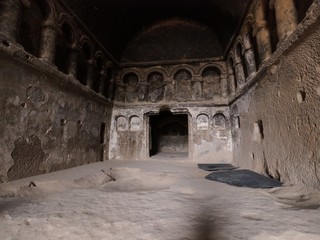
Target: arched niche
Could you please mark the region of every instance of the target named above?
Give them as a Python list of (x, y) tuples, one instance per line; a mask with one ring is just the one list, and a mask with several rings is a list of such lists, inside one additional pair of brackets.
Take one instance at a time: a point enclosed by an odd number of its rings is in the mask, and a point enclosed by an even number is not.
[(248, 76), (247, 68), (246, 63), (244, 57), (244, 51), (242, 42), (238, 41), (236, 44), (235, 49), (235, 53), (237, 61), (236, 64), (236, 74), (237, 84), (239, 85), (243, 85), (245, 82)]
[(192, 74), (190, 73), (191, 72), (185, 69), (180, 69), (182, 70), (178, 70), (174, 75), (174, 80), (179, 81), (190, 81), (192, 78)]
[(65, 19), (62, 23), (60, 27), (61, 30), (59, 35), (57, 36), (56, 45), (55, 61), (54, 62), (58, 69), (62, 72), (66, 74), (70, 74), (71, 72), (70, 68), (72, 59), (71, 57), (72, 51), (73, 51), (71, 46), (76, 43), (76, 35), (75, 30), (69, 20)]
[(116, 130), (121, 132), (122, 131), (127, 131), (128, 129), (128, 122), (126, 117), (121, 115), (119, 116), (117, 116), (116, 119)]
[(133, 85), (131, 86), (138, 84), (139, 82), (139, 78), (137, 74), (133, 72), (128, 72), (130, 73), (127, 73), (124, 75), (122, 80), (123, 84), (129, 85)]
[(163, 100), (164, 94), (164, 78), (162, 74), (158, 72), (151, 72), (148, 76), (149, 91), (148, 92), (148, 101), (153, 102), (158, 102), (162, 100)]
[(213, 66), (208, 66), (202, 71), (203, 87), (203, 96), (206, 100), (210, 100), (211, 99), (215, 96), (220, 96), (221, 94), (221, 88), (220, 84), (221, 76), (221, 72), (217, 67)]
[(129, 72), (124, 75), (122, 80), (124, 85), (125, 85), (125, 101), (131, 103), (138, 102), (139, 100), (139, 90), (140, 92), (139, 85), (139, 78), (137, 74), (133, 72)]
[(130, 131), (141, 131), (142, 126), (141, 125), (141, 119), (137, 116), (134, 116), (130, 117)]
[(225, 114), (219, 113), (218, 113), (214, 115), (213, 120), (213, 126), (216, 128), (221, 129), (225, 129), (226, 127), (226, 119), (224, 115)]
[(51, 11), (50, 7), (46, 0), (34, 0), (30, 1), (28, 5), (23, 4), (22, 11), (20, 15), (20, 26), (17, 38), (17, 42), (23, 46), (26, 51), (39, 58), (42, 33), (42, 25), (47, 19)]
[(196, 119), (197, 130), (208, 130), (209, 128), (209, 118), (207, 114), (199, 114)]
[(94, 70), (89, 68), (95, 67), (89, 65), (90, 60), (94, 59), (93, 58), (93, 46), (91, 42), (85, 37), (81, 42), (78, 60), (77, 77), (78, 80), (84, 85), (89, 85), (90, 88), (93, 83), (93, 72), (90, 71)]
[[(254, 35), (253, 33), (253, 29), (252, 16), (251, 18), (247, 20), (244, 26), (243, 35), (244, 43), (246, 50), (251, 49), (253, 53), (253, 59), (251, 60), (255, 67), (254, 71), (258, 71), (257, 70), (259, 67), (261, 62), (259, 54), (258, 47), (257, 39)], [(253, 73), (252, 72), (252, 70), (248, 69), (249, 74)], [(249, 58), (245, 60), (248, 62), (250, 62)], [(249, 57), (244, 57), (247, 58)]]

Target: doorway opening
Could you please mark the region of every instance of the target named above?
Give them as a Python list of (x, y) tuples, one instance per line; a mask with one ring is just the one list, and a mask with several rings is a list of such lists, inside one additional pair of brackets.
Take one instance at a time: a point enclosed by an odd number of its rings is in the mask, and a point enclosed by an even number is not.
[(183, 113), (174, 114), (168, 109), (160, 111), (159, 115), (150, 115), (149, 121), (150, 125), (149, 152), (150, 157), (157, 155), (161, 153), (177, 154), (182, 153), (188, 156), (189, 149), (188, 142), (188, 114), (181, 114)]

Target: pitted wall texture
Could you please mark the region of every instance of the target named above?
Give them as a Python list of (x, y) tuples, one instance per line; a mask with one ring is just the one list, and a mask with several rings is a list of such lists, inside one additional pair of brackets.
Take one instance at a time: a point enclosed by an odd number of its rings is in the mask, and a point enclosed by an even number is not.
[(1, 181), (13, 180), (75, 166), (81, 165), (86, 163), (100, 161), (102, 157), (103, 139), (110, 139), (100, 130), (103, 122), (108, 127), (112, 111), (106, 105), (82, 94), (78, 89), (67, 85), (64, 78), (59, 84), (59, 77), (36, 70), (32, 67), (8, 57), (3, 56), (0, 61), (0, 149)]
[(319, 148), (320, 138), (320, 127), (319, 123), (320, 113), (320, 50), (319, 46), (320, 40), (320, 26), (319, 20), (304, 33), (303, 39), (299, 40), (284, 53), (274, 65), (270, 67), (266, 73), (262, 75), (259, 84), (248, 92), (231, 106), (233, 144), (234, 152), (234, 160), (237, 165), (255, 170), (269, 175), (286, 183), (295, 184), (301, 183), (319, 189), (320, 175), (320, 152)]

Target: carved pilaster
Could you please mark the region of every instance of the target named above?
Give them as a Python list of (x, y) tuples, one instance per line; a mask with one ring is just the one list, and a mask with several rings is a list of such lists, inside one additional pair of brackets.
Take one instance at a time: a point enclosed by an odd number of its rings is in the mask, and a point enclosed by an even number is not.
[(56, 49), (56, 48), (57, 28), (52, 24), (51, 23), (47, 23), (42, 26), (41, 40), (40, 47), (40, 52), (39, 57), (49, 63), (53, 63), (54, 61)]
[(277, 28), (278, 37), (280, 42), (284, 40), (296, 29), (298, 22), (298, 18), (297, 11), (295, 5), (294, 0), (273, 0), (272, 2), (275, 9)]
[(0, 10), (1, 8), (0, 17), (0, 34), (4, 36), (8, 39), (13, 42), (17, 42), (17, 35), (19, 24), (19, 16), (22, 9), (22, 4), (21, 0), (1, 0), (0, 3)]

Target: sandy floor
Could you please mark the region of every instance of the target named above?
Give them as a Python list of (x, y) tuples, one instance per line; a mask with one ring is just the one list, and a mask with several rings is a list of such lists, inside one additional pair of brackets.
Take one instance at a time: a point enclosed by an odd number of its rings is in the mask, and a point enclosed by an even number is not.
[(239, 188), (203, 179), (209, 173), (198, 169), (195, 163), (188, 163), (175, 159), (168, 160), (154, 159), (146, 161), (109, 161), (80, 167), (0, 185), (0, 239), (5, 240), (84, 239), (107, 239), (118, 240), (122, 239), (159, 240), (195, 239), (199, 240), (216, 239), (220, 240), (229, 239), (261, 240), (288, 239), (320, 240), (320, 194), (298, 186), (280, 188), (269, 190)]

